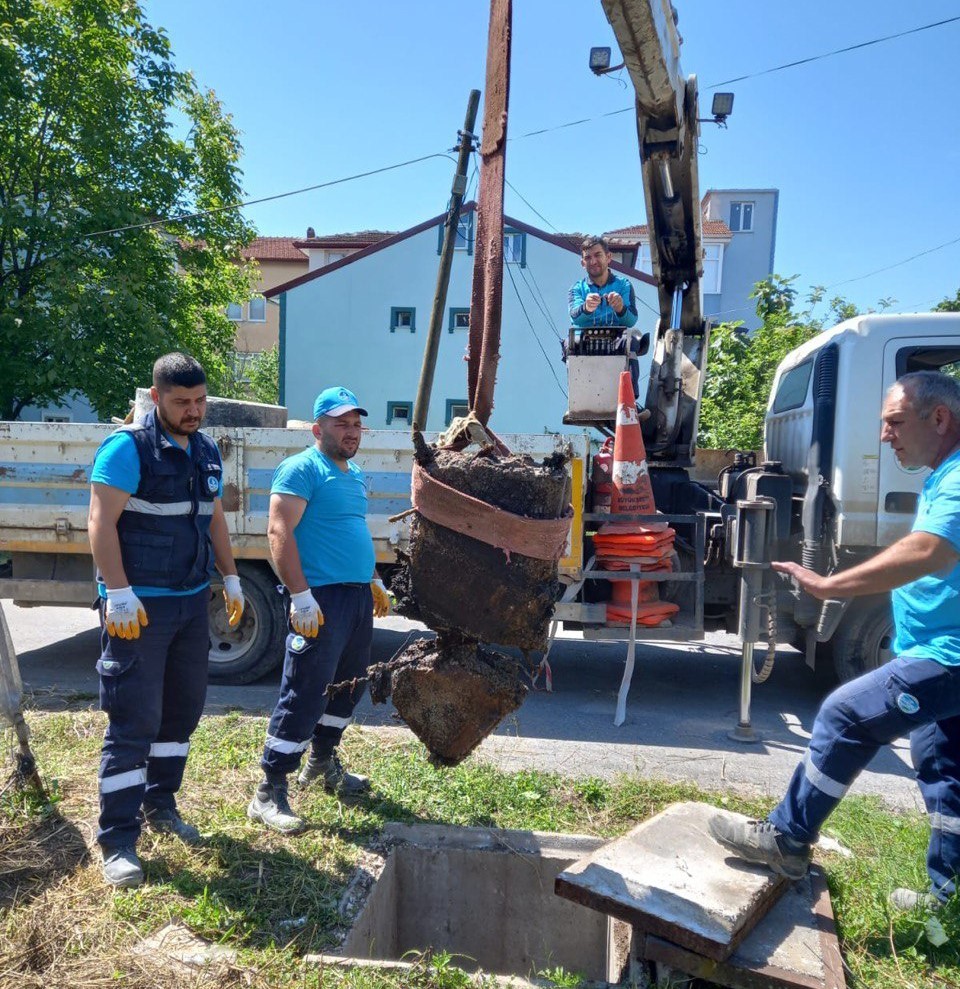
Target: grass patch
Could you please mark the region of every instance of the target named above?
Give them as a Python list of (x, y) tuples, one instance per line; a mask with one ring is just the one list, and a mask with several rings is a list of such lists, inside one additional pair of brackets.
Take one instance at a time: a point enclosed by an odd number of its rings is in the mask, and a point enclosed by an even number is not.
[[(388, 820), (572, 832), (614, 837), (677, 800), (704, 800), (758, 817), (770, 803), (702, 792), (692, 785), (623, 777), (611, 782), (528, 771), (507, 774), (472, 759), (451, 771), (431, 767), (420, 744), (398, 741), (396, 734), (351, 729), (344, 741), (346, 763), (374, 780), (373, 793), (359, 805), (344, 805), (317, 788), (291, 794), (295, 806), (313, 826), (294, 839), (268, 832), (246, 820), (245, 808), (256, 784), (266, 719), (236, 714), (205, 718), (195, 734), (180, 802), (182, 813), (207, 836), (203, 846), (188, 849), (172, 839), (145, 833), (139, 847), (148, 882), (135, 891), (110, 891), (102, 882), (93, 841), (97, 808), (96, 773), (105, 718), (96, 711), (31, 715), (38, 763), (57, 800), (43, 808), (8, 789), (0, 795), (0, 982), (30, 989), (56, 986), (201, 987), (235, 986), (453, 989), (468, 982), (448, 954), (428, 954), (417, 959), (412, 973), (305, 967), (301, 957), (328, 949), (339, 937), (339, 900), (357, 862)], [(850, 985), (882, 989), (939, 989), (960, 984), (960, 897), (938, 915), (939, 931), (919, 915), (890, 917), (885, 898), (894, 885), (923, 888), (927, 822), (922, 816), (888, 814), (876, 800), (851, 797), (830, 820), (829, 831), (854, 852), (853, 858), (827, 857), (826, 866)], [(157, 968), (130, 950), (172, 921), (237, 952), (235, 963), (202, 974)], [(577, 979), (560, 969), (538, 973), (546, 985), (574, 986)]]

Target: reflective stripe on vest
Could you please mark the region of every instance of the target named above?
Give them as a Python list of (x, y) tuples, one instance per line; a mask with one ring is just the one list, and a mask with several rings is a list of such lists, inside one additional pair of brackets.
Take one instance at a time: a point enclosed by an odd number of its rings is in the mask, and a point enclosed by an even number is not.
[[(123, 510), (145, 514), (168, 516), (190, 515), (193, 504), (189, 501), (183, 501), (167, 503), (160, 503), (150, 502), (143, 499), (131, 497), (125, 506)], [(197, 515), (212, 515), (214, 510), (214, 501), (199, 501)]]

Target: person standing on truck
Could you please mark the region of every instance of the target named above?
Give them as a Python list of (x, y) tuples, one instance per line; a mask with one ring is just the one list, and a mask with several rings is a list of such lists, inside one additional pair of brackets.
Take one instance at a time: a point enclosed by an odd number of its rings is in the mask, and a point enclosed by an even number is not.
[(641, 342), (628, 330), (636, 325), (638, 318), (636, 298), (632, 283), (625, 277), (611, 271), (612, 256), (605, 238), (589, 235), (581, 243), (581, 264), (587, 274), (570, 288), (568, 298), (569, 315), (572, 325), (580, 328), (605, 327), (621, 327), (625, 330), (618, 339), (617, 347), (629, 346), (631, 355), (630, 366), (635, 395), (639, 398), (639, 363), (637, 358), (641, 353)]
[(108, 718), (99, 774), (100, 813), (97, 839), (102, 849), (104, 879), (113, 886), (135, 887), (144, 879), (135, 848), (143, 825), (193, 844), (200, 840), (199, 831), (180, 817), (175, 797), (181, 785), (191, 736), (201, 717), (206, 694), (209, 636), (210, 578), (214, 563), (222, 575), (229, 626), (238, 626), (245, 606), (221, 503), (222, 469), (218, 448), (200, 429), (206, 408), (206, 377), (200, 363), (183, 353), (168, 353), (154, 363), (151, 395), (156, 407), (136, 423), (119, 428), (99, 446), (92, 471), (88, 538), (98, 573), (101, 618), (100, 703)]
[(912, 761), (932, 827), (927, 856), (930, 890), (894, 889), (888, 901), (895, 910), (937, 909), (955, 893), (960, 859), (960, 564), (960, 382), (936, 370), (906, 373), (888, 391), (883, 409), (881, 440), (890, 444), (901, 466), (933, 468), (921, 491), (912, 532), (865, 563), (825, 577), (792, 562), (773, 563), (773, 568), (790, 576), (803, 591), (821, 600), (892, 592), (895, 635), (893, 660), (839, 687), (824, 702), (814, 722), (809, 746), (791, 781), (787, 793), (765, 821), (737, 822), (718, 816), (710, 821), (710, 830), (719, 843), (747, 861), (764, 864), (793, 880), (804, 875), (822, 824), (881, 746), (909, 733)]
[(309, 758), (297, 777), (301, 787), (321, 779), (326, 790), (346, 797), (357, 796), (369, 790), (368, 778), (344, 771), (336, 748), (364, 691), (362, 686), (326, 697), (327, 685), (364, 677), (369, 666), (374, 616), (389, 614), (390, 598), (375, 569), (375, 551), (367, 520), (367, 483), (362, 470), (353, 461), (359, 449), (362, 431), (361, 418), (367, 415), (352, 392), (340, 386), (323, 389), (314, 402), (313, 445), (281, 462), (272, 479), (267, 536), (275, 568), (290, 595), (289, 626), (279, 699), (270, 720), (261, 761), (263, 777), (249, 805), (248, 817), (276, 830), (290, 834), (303, 829), (304, 821), (293, 813), (288, 802), (288, 775), (298, 769), (303, 752), (310, 748)]

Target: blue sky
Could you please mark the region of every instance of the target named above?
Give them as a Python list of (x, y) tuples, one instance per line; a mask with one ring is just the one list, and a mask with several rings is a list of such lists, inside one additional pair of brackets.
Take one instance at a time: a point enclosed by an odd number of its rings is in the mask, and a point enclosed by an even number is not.
[[(781, 191), (775, 268), (782, 275), (797, 275), (801, 293), (818, 283), (866, 308), (892, 296), (896, 310), (924, 309), (960, 288), (960, 242), (880, 274), (860, 277), (960, 237), (959, 22), (731, 85), (737, 100), (727, 131), (705, 124), (701, 135), (700, 188), (778, 187)], [(178, 67), (192, 69), (201, 84), (215, 90), (242, 132), (246, 198), (256, 198), (327, 181), (452, 148), (470, 88), (483, 89), (488, 0), (353, 0), (349, 3), (326, 0), (147, 0), (147, 17), (169, 33)], [(633, 103), (627, 79), (594, 77), (585, 66), (590, 45), (616, 45), (599, 0), (515, 0), (507, 179), (547, 222), (507, 189), (507, 213), (545, 229), (598, 231), (645, 221), (633, 114), (601, 115)], [(709, 109), (712, 84), (960, 14), (959, 0), (906, 4), (860, 0), (771, 3), (767, 0), (674, 0), (680, 15), (683, 69), (700, 79), (701, 116)], [(303, 235), (308, 225), (323, 233), (365, 229), (403, 229), (444, 210), (453, 162), (438, 158), (403, 169), (250, 208), (247, 215), (263, 235)], [(524, 133), (584, 118), (590, 122), (527, 138)]]

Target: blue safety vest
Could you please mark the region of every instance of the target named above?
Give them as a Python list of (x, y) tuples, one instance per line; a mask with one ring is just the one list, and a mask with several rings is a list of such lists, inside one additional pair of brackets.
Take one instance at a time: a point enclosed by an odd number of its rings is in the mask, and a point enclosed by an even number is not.
[(189, 452), (170, 440), (163, 432), (154, 409), (141, 422), (121, 427), (133, 436), (140, 461), (140, 483), (135, 493), (129, 498), (117, 524), (123, 567), (130, 584), (184, 590), (202, 585), (209, 580), (214, 561), (209, 534), (215, 501), (220, 489), (222, 469), (217, 448), (213, 440), (199, 431), (192, 435)]

